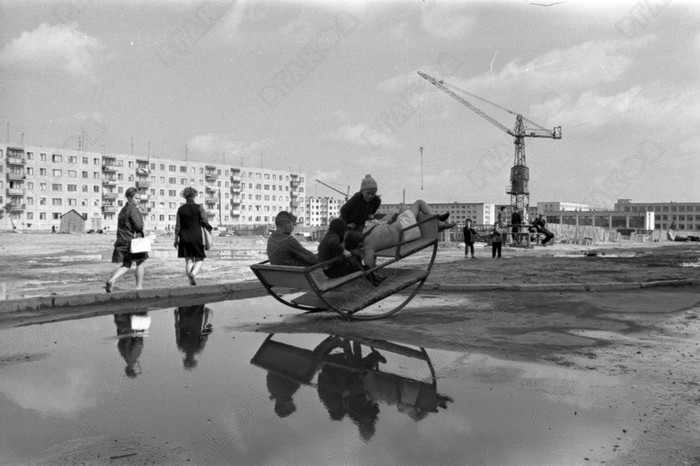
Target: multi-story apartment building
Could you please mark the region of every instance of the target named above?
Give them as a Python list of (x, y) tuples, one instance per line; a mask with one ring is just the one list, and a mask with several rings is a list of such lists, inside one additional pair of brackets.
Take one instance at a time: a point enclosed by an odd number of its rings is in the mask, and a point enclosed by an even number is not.
[(619, 199), (614, 205), (614, 209), (618, 211), (629, 212), (654, 212), (654, 229), (668, 229), (672, 227), (675, 230), (681, 230), (700, 231), (700, 202), (640, 202), (634, 203), (629, 199)]
[[(496, 208), (495, 204), (481, 203), (460, 203), (454, 202), (452, 203), (429, 203), (430, 207), (437, 213), (450, 212), (450, 221), (461, 223), (465, 223), (467, 219), (471, 219), (474, 224), (494, 224), (496, 217)], [(398, 210), (403, 204), (386, 204), (382, 203), (377, 213), (389, 213)]]
[(177, 208), (184, 202), (180, 195), (185, 186), (195, 187), (199, 192), (196, 202), (203, 203), (214, 226), (224, 225), (234, 227), (272, 224), (278, 211), (285, 210), (292, 212), (302, 225), (306, 221), (305, 196), (305, 177), (303, 173), (293, 173), (288, 171), (122, 154), (107, 154), (59, 148), (27, 146), (21, 147), (0, 144), (0, 202), (6, 213), (0, 223), (0, 227), (8, 228), (13, 224), (19, 229), (48, 230), (60, 224), (60, 216), (73, 208), (86, 219), (86, 228), (115, 228), (118, 213), (125, 201), (124, 192), (133, 185), (142, 191), (141, 208), (149, 230), (164, 230), (174, 227)]
[(553, 201), (546, 201), (542, 202), (537, 202), (536, 213), (539, 214), (539, 213), (546, 214), (547, 212), (562, 211), (582, 211), (599, 210), (597, 207), (586, 204), (569, 202)]
[(328, 225), (333, 218), (339, 217), (340, 207), (344, 204), (345, 200), (339, 200), (332, 197), (315, 197), (311, 196), (306, 198), (306, 207), (307, 225), (314, 226)]

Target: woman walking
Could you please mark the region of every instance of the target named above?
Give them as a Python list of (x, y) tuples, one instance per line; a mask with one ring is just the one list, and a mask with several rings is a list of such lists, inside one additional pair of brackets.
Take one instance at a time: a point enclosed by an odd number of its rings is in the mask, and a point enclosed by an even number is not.
[(121, 263), (121, 266), (115, 271), (113, 275), (105, 284), (105, 289), (107, 293), (111, 293), (116, 280), (130, 269), (132, 264), (136, 264), (135, 276), (136, 278), (136, 289), (141, 290), (143, 286), (143, 280), (145, 272), (145, 267), (144, 263), (148, 256), (147, 252), (134, 254), (130, 253), (130, 247), (132, 239), (139, 237), (145, 237), (143, 228), (144, 224), (141, 214), (138, 210), (137, 204), (140, 199), (140, 193), (137, 188), (131, 187), (126, 190), (125, 195), (127, 201), (118, 216), (116, 239), (112, 259), (112, 263)]
[(197, 190), (191, 187), (187, 187), (182, 191), (182, 196), (187, 202), (177, 210), (174, 246), (178, 251), (178, 257), (185, 258), (186, 263), (185, 266), (186, 274), (189, 279), (190, 285), (196, 285), (195, 277), (199, 272), (203, 264), (203, 261), (206, 256), (205, 251), (202, 228), (206, 228), (210, 232), (212, 228), (208, 221), (207, 215), (203, 206), (194, 202), (194, 200), (197, 194)]

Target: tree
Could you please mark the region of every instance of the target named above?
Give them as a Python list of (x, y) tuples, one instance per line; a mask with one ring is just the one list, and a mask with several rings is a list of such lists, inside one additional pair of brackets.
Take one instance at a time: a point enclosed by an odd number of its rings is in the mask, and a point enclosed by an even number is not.
[[(16, 228), (14, 221), (12, 217), (12, 213), (14, 210), (12, 203), (8, 202), (3, 208), (3, 212), (1, 213), (5, 213), (9, 216), (12, 226), (12, 230), (15, 230)], [(1, 215), (0, 218), (2, 218)]]

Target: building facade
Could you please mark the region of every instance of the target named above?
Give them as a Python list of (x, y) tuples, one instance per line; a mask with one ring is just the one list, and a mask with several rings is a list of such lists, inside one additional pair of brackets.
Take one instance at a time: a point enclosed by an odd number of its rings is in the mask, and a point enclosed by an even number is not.
[[(430, 207), (438, 214), (446, 212), (450, 212), (450, 221), (462, 224), (466, 222), (467, 219), (471, 219), (473, 224), (493, 224), (496, 220), (496, 208), (495, 204), (481, 203), (460, 203), (455, 202), (451, 203), (429, 203)], [(388, 213), (397, 211), (403, 204), (386, 204), (382, 203), (378, 209), (378, 213)]]
[(306, 224), (312, 226), (319, 226), (328, 225), (333, 218), (339, 217), (340, 207), (344, 204), (345, 200), (339, 200), (332, 197), (315, 197), (311, 196), (306, 198), (306, 212), (307, 220)]
[(174, 228), (177, 209), (184, 203), (181, 193), (184, 187), (193, 186), (199, 193), (196, 201), (205, 205), (211, 225), (238, 228), (273, 224), (276, 214), (282, 210), (291, 211), (302, 225), (306, 222), (305, 175), (288, 171), (122, 154), (105, 154), (61, 148), (30, 146), (22, 147), (0, 144), (0, 204), (5, 212), (0, 227), (36, 230), (51, 230), (52, 226), (59, 227), (61, 215), (72, 209), (84, 216), (87, 229), (116, 228), (117, 216), (125, 201), (124, 193), (129, 187), (136, 186), (142, 192), (140, 208), (149, 230), (165, 230)]
[(700, 231), (700, 202), (658, 202), (654, 203), (644, 202), (633, 203), (630, 199), (619, 199), (614, 205), (614, 210), (630, 213), (654, 212), (655, 217), (654, 229), (670, 229), (684, 231)]
[(547, 201), (543, 202), (537, 202), (536, 214), (540, 213), (545, 214), (548, 212), (571, 211), (584, 211), (597, 210), (596, 207), (586, 204), (569, 202), (553, 201)]

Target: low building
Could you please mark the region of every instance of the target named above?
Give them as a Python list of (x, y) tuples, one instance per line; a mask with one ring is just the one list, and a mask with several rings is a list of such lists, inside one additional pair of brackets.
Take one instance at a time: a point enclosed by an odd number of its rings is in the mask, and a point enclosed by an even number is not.
[(615, 210), (631, 213), (652, 212), (655, 214), (655, 218), (654, 229), (658, 229), (665, 230), (670, 228), (676, 231), (700, 231), (700, 202), (633, 202), (629, 199), (619, 199), (614, 205)]
[(560, 211), (549, 211), (545, 213), (546, 223), (555, 224), (585, 226), (592, 226), (608, 228), (616, 228), (640, 230), (651, 230), (655, 229), (655, 216), (654, 212), (634, 212), (614, 210), (612, 211), (581, 211), (564, 210)]
[[(495, 204), (483, 203), (460, 203), (455, 202), (451, 203), (429, 203), (430, 207), (437, 213), (450, 212), (450, 221), (463, 224), (469, 219), (475, 224), (494, 224), (496, 217), (496, 208)], [(388, 204), (382, 203), (379, 208), (378, 213), (389, 213), (398, 210), (404, 204)]]
[(60, 221), (59, 233), (81, 233), (85, 232), (85, 218), (79, 213), (76, 210), (72, 209), (62, 215)]

